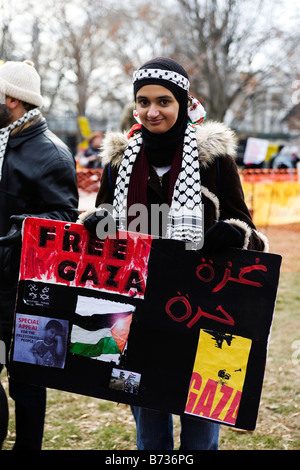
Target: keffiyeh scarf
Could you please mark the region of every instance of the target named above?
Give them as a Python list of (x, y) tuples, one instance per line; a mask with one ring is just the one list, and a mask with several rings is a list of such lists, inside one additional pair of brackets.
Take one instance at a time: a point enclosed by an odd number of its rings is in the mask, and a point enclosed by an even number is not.
[(36, 109), (31, 110), (23, 115), (21, 118), (15, 121), (7, 127), (0, 129), (0, 180), (1, 182), (2, 174), (2, 170), (5, 152), (11, 131), (22, 124), (23, 124), (29, 121), (35, 116), (39, 114), (40, 114), (40, 110), (38, 108), (34, 108)]
[[(201, 187), (198, 152), (195, 134), (195, 130), (192, 125), (188, 125), (184, 136), (182, 160), (181, 170), (175, 183), (173, 195), (169, 211), (166, 238), (179, 240), (194, 243), (190, 244), (190, 248), (201, 248), (203, 240), (203, 217), (201, 199)], [(143, 143), (142, 137), (139, 133), (129, 145), (125, 151), (120, 166), (116, 183), (117, 190), (114, 199), (113, 215), (119, 230), (127, 230), (127, 201), (129, 185), (133, 166), (140, 151)]]

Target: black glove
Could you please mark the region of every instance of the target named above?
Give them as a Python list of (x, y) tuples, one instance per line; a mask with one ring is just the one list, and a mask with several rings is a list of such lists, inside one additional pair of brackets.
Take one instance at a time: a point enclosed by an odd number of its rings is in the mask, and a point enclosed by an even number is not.
[(0, 237), (0, 245), (2, 246), (6, 246), (11, 245), (20, 241), (21, 241), (22, 237), (22, 225), (24, 220), (26, 216), (22, 215), (18, 215), (16, 216), (11, 216), (10, 219), (11, 223), (11, 227), (9, 231), (6, 236)]
[(239, 229), (230, 224), (223, 221), (217, 221), (213, 226), (209, 228), (205, 235), (204, 240), (204, 249), (208, 251), (214, 252), (218, 252), (230, 247), (235, 247), (240, 248), (243, 246), (244, 236), (243, 232)]
[[(85, 227), (91, 234), (96, 235), (101, 239), (105, 239), (108, 235), (116, 233), (116, 225), (114, 220), (111, 214), (107, 210), (103, 209), (100, 209), (95, 212), (87, 217), (83, 222)], [(102, 220), (103, 222), (102, 224), (98, 225)], [(105, 221), (107, 223), (104, 223), (104, 219)]]

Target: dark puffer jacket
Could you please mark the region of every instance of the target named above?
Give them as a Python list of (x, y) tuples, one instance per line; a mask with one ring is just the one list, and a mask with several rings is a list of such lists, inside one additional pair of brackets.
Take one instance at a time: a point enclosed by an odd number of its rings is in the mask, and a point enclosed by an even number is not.
[[(42, 218), (70, 221), (75, 222), (78, 216), (78, 196), (76, 170), (74, 159), (68, 147), (49, 130), (45, 119), (40, 117), (28, 126), (10, 136), (6, 150), (2, 170), (2, 177), (0, 183), (0, 237), (5, 236), (11, 227), (10, 216), (24, 215)], [(7, 246), (0, 246), (0, 299), (15, 291), (18, 278), (21, 241), (19, 243)]]

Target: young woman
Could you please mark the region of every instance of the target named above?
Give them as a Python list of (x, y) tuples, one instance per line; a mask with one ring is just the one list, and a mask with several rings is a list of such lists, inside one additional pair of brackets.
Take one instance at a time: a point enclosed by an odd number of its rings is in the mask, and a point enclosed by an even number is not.
[[(187, 241), (212, 253), (230, 247), (268, 251), (267, 239), (256, 230), (244, 200), (243, 192), (234, 157), (236, 145), (236, 139), (232, 131), (220, 123), (210, 122), (203, 124), (205, 111), (197, 100), (189, 95), (189, 82), (187, 73), (178, 63), (170, 59), (160, 57), (146, 63), (134, 74), (133, 83), (136, 108), (135, 115), (139, 122), (128, 134), (110, 133), (105, 137), (102, 156), (106, 162), (96, 203), (97, 211), (91, 214), (86, 213), (82, 219), (85, 226), (94, 233), (106, 214), (99, 210), (103, 204), (112, 204), (112, 214), (118, 229), (128, 229), (124, 221), (131, 222), (130, 209), (135, 203), (147, 208), (148, 233), (151, 233), (151, 205), (167, 204), (169, 208), (167, 224), (155, 228), (156, 235)], [(137, 428), (137, 446), (139, 450), (173, 450), (172, 415), (132, 406)], [(184, 415), (181, 419), (181, 450), (218, 449), (219, 425)]]

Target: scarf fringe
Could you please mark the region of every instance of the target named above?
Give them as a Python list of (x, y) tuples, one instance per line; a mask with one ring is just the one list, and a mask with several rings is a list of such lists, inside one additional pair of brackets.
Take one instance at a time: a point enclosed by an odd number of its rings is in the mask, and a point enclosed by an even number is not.
[[(183, 146), (181, 170), (175, 183), (173, 195), (169, 212), (166, 237), (183, 241), (189, 241), (197, 243), (201, 243), (203, 236), (203, 213), (201, 201), (201, 187), (198, 151), (194, 127), (188, 125), (185, 133)], [(113, 215), (116, 221), (118, 229), (122, 230), (126, 230), (126, 219), (128, 200), (129, 185), (133, 167), (142, 145), (142, 138), (139, 134), (128, 146), (124, 153), (119, 169), (116, 185), (118, 190), (114, 199), (114, 208)], [(133, 201), (139, 203), (142, 201)]]

